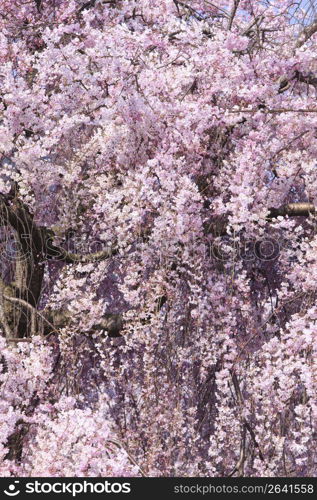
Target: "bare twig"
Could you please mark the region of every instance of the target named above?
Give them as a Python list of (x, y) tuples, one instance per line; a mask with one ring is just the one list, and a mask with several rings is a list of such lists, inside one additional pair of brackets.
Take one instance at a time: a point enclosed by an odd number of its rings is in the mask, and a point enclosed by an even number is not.
[(271, 162), (277, 156), (288, 148), (295, 142), (299, 139), (300, 139), (304, 136), (309, 132), (312, 130), (307, 130), (305, 131), (304, 131), (294, 137), (287, 143), (277, 150), (270, 158)]
[(221, 14), (222, 16), (228, 18), (229, 16), (228, 12), (224, 9), (217, 5), (216, 5), (213, 3), (207, 0), (206, 1), (206, 3), (211, 6), (218, 10), (218, 11), (222, 13)]
[(245, 29), (242, 33), (242, 36), (246, 36), (249, 35), (252, 29), (256, 24), (258, 27), (264, 18), (264, 16), (262, 15), (258, 15), (260, 16), (255, 17), (255, 19), (251, 21), (251, 23)]
[(233, 22), (238, 8), (240, 1), (241, 0), (234, 0), (233, 5), (228, 22), (228, 30), (230, 31), (232, 27)]
[(179, 6), (181, 6), (187, 9), (196, 19), (201, 20), (202, 20), (202, 15), (195, 9), (186, 3), (180, 0), (173, 0), (173, 2), (176, 6), (177, 7), (178, 15), (181, 17)]
[(146, 476), (145, 472), (141, 467), (131, 455), (125, 448), (121, 442), (117, 440), (113, 439), (108, 439), (107, 442), (111, 443), (124, 450), (133, 465), (134, 465), (138, 468), (140, 472), (143, 477), (147, 477)]

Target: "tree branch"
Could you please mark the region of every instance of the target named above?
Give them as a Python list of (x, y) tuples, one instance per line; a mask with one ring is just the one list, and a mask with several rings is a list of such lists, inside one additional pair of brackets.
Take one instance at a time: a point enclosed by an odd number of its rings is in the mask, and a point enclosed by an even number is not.
[(263, 15), (258, 15), (258, 16), (253, 19), (255, 20), (252, 20), (242, 33), (242, 36), (248, 36), (251, 32), (252, 28), (256, 25), (259, 26), (262, 21), (263, 21), (264, 17)]
[[(307, 217), (317, 212), (316, 208), (313, 203), (305, 202), (300, 202), (298, 203), (291, 203), (283, 205), (277, 208), (273, 207), (269, 208), (269, 212), (266, 218), (267, 222), (271, 222), (271, 220), (280, 216), (299, 217), (297, 216)], [(204, 227), (205, 231), (205, 234), (211, 234), (215, 236), (223, 236), (227, 234), (227, 227), (229, 223), (227, 216), (218, 216), (205, 223)]]
[(42, 9), (42, 0), (34, 0), (37, 8), (38, 13), (41, 13)]
[(302, 216), (306, 217), (312, 214), (316, 213), (316, 208), (312, 203), (306, 202), (300, 202), (298, 203), (291, 203), (283, 205), (278, 208), (270, 208), (269, 213), (267, 219), (269, 221), (274, 218), (281, 216), (287, 216), (291, 217)]
[(73, 253), (69, 252), (62, 248), (49, 245), (46, 250), (46, 257), (49, 259), (60, 260), (66, 263), (88, 263), (97, 262), (109, 258), (114, 255), (118, 253), (117, 247), (113, 246), (97, 252), (88, 254), (81, 254)]
[[(259, 444), (256, 438), (256, 436), (251, 426), (244, 416), (243, 418), (242, 416), (242, 423), (244, 428), (248, 431), (251, 438), (254, 444), (255, 448), (257, 448), (259, 455), (260, 460), (264, 462), (264, 457)], [(241, 410), (244, 405), (244, 399), (242, 394), (237, 376), (234, 370), (231, 369), (230, 371), (236, 395), (238, 406)], [(239, 463), (240, 468), (244, 466), (243, 465)]]
[(299, 81), (306, 84), (314, 86), (316, 89), (317, 87), (317, 77), (310, 73), (308, 75), (304, 75), (298, 71), (297, 71), (295, 75), (295, 78)]
[(315, 18), (313, 22), (309, 25), (303, 29), (299, 36), (295, 45), (295, 48), (299, 48), (307, 42), (317, 31), (317, 18)]
[(232, 110), (230, 113), (238, 114), (241, 113), (254, 113), (260, 111), (261, 111), (268, 114), (273, 114), (286, 113), (290, 112), (295, 113), (299, 112), (300, 113), (317, 113), (317, 108), (301, 108), (297, 109), (289, 108), (282, 108), (272, 109), (264, 107), (260, 108), (256, 107), (258, 108)]

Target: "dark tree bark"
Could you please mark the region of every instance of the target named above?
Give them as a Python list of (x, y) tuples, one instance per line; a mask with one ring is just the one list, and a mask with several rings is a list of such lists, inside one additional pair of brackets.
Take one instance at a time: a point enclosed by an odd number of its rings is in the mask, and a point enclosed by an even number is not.
[[(19, 198), (16, 186), (15, 185), (7, 195), (0, 194), (0, 226), (9, 227), (14, 236), (14, 246), (12, 263), (14, 268), (14, 279), (8, 283), (0, 277), (0, 322), (8, 340), (28, 338), (33, 335), (41, 324), (42, 332), (66, 326), (69, 319), (61, 313), (56, 315), (56, 326), (54, 318), (46, 318), (37, 309), (43, 285), (45, 263), (52, 259), (63, 261), (67, 264), (74, 263), (83, 263), (94, 262), (109, 258), (118, 251), (114, 246), (95, 253), (85, 255), (72, 253), (53, 244), (54, 234), (52, 230), (38, 226), (28, 208)], [(111, 336), (118, 336), (122, 322), (117, 315), (111, 315), (105, 319), (103, 327), (107, 330)], [(100, 329), (102, 325), (95, 325)]]

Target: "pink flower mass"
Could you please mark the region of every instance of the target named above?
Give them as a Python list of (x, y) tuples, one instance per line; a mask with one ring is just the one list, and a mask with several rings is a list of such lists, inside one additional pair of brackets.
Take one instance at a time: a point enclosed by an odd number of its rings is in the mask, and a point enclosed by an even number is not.
[(317, 240), (315, 206), (317, 199), (317, 14), (310, 1), (272, 0), (184, 0), (44, 0), (40, 1), (0, 0), (0, 477), (67, 476), (289, 477), (317, 476)]

